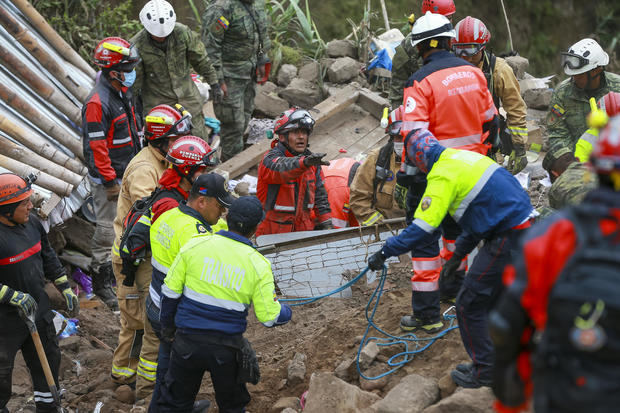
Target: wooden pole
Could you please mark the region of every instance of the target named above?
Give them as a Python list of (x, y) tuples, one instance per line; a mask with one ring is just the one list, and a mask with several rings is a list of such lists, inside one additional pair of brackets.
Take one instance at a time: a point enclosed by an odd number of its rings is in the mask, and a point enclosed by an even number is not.
[(83, 177), (62, 167), (24, 147), (17, 144), (5, 137), (0, 136), (0, 153), (11, 158), (27, 164), (61, 180), (69, 183), (75, 186), (79, 185), (83, 179)]
[(39, 95), (53, 105), (64, 114), (72, 121), (78, 125), (81, 125), (81, 114), (80, 109), (55, 87), (49, 84), (48, 80), (44, 79), (25, 64), (16, 56), (14, 55), (0, 42), (0, 62), (14, 74), (26, 83)]
[(503, 12), (505, 19), (506, 24), (508, 33), (511, 52), (514, 51), (514, 48), (511, 33), (509, 22), (507, 14), (503, 0), (500, 0)]
[(387, 11), (385, 3), (385, 0), (380, 0), (384, 22), (386, 32), (387, 31), (391, 30), (390, 29)]
[(77, 159), (73, 159), (56, 147), (34, 130), (9, 114), (0, 112), (0, 130), (41, 156), (79, 175), (85, 175), (87, 171), (86, 167)]
[(26, 176), (31, 173), (38, 174), (38, 178), (36, 184), (57, 194), (62, 197), (70, 195), (74, 187), (70, 184), (39, 170), (19, 161), (15, 160), (3, 155), (0, 155), (0, 166), (11, 171), (12, 172), (21, 176)]
[(36, 37), (25, 27), (19, 22), (4, 8), (0, 8), (0, 24), (54, 76), (66, 87), (68, 91), (81, 101), (84, 102), (89, 94), (89, 90), (76, 83), (58, 62), (39, 43)]
[(94, 79), (96, 75), (96, 71), (59, 35), (27, 0), (12, 0), (14, 5), (29, 19), (32, 24), (52, 46), (60, 54), (68, 61)]
[(40, 113), (38, 109), (33, 104), (11, 90), (7, 84), (0, 82), (0, 99), (3, 99), (6, 103), (17, 111), (50, 136), (71, 150), (74, 154), (79, 155), (82, 151), (82, 147), (80, 138), (77, 134), (70, 130), (65, 128), (61, 128), (58, 124), (48, 117)]

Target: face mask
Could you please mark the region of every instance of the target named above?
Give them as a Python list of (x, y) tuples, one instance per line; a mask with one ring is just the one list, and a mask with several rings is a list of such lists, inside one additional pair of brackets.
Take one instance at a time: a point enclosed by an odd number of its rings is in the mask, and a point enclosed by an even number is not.
[(134, 83), (137, 75), (135, 70), (130, 71), (132, 72), (124, 72), (124, 76), (125, 80), (121, 82), (123, 86), (127, 87), (131, 87)]
[(395, 142), (394, 145), (394, 152), (397, 156), (401, 156), (403, 151), (404, 143), (402, 142), (399, 143)]

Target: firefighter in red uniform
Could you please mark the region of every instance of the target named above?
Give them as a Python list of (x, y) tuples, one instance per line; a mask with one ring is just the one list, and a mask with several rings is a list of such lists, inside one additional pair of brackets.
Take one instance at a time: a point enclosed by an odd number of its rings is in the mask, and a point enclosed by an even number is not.
[[(451, 42), (455, 37), (455, 32), (449, 20), (444, 16), (428, 12), (417, 20), (412, 29), (412, 42), (424, 60), (424, 65), (409, 79), (404, 92), (404, 110), (402, 132), (404, 137), (417, 128), (429, 129), (443, 147), (463, 149), (485, 154), (491, 146), (488, 137), (496, 138), (499, 119), (484, 75), (481, 70), (449, 52)], [(455, 247), (455, 241), (461, 230), (451, 217), (447, 216), (441, 224), (444, 247), (440, 254), (438, 243), (439, 234), (426, 245), (416, 245), (412, 253), (413, 272), (412, 283), (412, 300), (413, 314), (402, 317), (400, 327), (406, 331), (421, 330), (431, 333), (439, 331), (442, 327), (439, 304), (440, 294), (438, 281), (442, 263), (451, 260)], [(426, 187), (426, 177), (407, 173), (404, 162), (397, 177), (397, 187), (395, 191), (399, 205), (405, 203), (407, 207), (407, 218), (410, 223)], [(467, 256), (464, 258), (452, 285), (442, 285), (441, 293), (446, 300), (453, 301), (458, 291), (466, 269)]]
[(136, 73), (134, 69), (140, 60), (136, 50), (126, 40), (116, 37), (109, 37), (101, 41), (97, 46), (94, 53), (94, 63), (101, 68), (102, 74), (87, 99), (82, 109), (83, 139), (83, 150), (90, 180), (96, 218), (96, 231), (91, 241), (92, 257), (90, 266), (93, 283), (93, 291), (112, 309), (118, 309), (118, 303), (110, 286), (113, 275), (110, 255), (114, 238), (113, 221), (116, 215), (117, 204), (121, 180), (128, 163), (140, 149), (139, 124), (134, 108), (134, 101), (131, 89)]
[(494, 407), (501, 412), (517, 412), (526, 410), (529, 397), (533, 396), (534, 411), (538, 412), (616, 412), (620, 403), (620, 286), (620, 139), (620, 116), (612, 119), (602, 134), (592, 156), (592, 163), (599, 176), (600, 186), (587, 194), (582, 204), (570, 207), (542, 221), (530, 230), (513, 262), (503, 273), (507, 289), (489, 318), (491, 335), (495, 344), (496, 358), (493, 375), (493, 390), (499, 400)]
[[(293, 107), (282, 114), (276, 121), (273, 132), (278, 136), (272, 143), (272, 149), (266, 153), (259, 166), (257, 193), (266, 213), (266, 219), (257, 227), (256, 236), (279, 233), (284, 233), (317, 229), (332, 229), (331, 212), (320, 166), (331, 164), (323, 159), (326, 153), (312, 153), (308, 148), (308, 138), (313, 129), (315, 121), (307, 111), (299, 108)], [(312, 217), (312, 210), (319, 224), (317, 225)]]
[(359, 225), (357, 220), (351, 210), (349, 201), (350, 199), (350, 187), (361, 163), (351, 158), (342, 158), (330, 162), (330, 166), (322, 166), (322, 170), (324, 177), (324, 184), (328, 197), (331, 210), (332, 220), (332, 224), (334, 228), (354, 227)]

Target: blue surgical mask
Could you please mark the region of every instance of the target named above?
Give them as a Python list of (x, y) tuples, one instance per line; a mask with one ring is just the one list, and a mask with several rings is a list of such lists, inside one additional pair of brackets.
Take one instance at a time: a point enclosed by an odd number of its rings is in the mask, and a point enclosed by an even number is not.
[(121, 82), (123, 86), (127, 87), (131, 87), (134, 83), (136, 78), (136, 73), (135, 69), (130, 72), (124, 72), (124, 78), (125, 80)]

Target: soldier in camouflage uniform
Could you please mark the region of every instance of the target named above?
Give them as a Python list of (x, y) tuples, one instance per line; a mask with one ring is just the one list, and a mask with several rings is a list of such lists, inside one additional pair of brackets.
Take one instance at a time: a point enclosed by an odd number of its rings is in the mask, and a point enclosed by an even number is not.
[(551, 99), (550, 108), (547, 118), (549, 144), (552, 150), (562, 146), (574, 151), (577, 140), (588, 128), (586, 118), (590, 110), (589, 98), (594, 97), (597, 101), (611, 91), (620, 92), (620, 76), (604, 71), (604, 67), (609, 63), (609, 57), (595, 40), (585, 38), (571, 46), (567, 52), (562, 53), (562, 64), (565, 73), (572, 77), (563, 81), (555, 90)]
[(212, 59), (220, 85), (224, 93), (223, 101), (214, 105), (215, 114), (221, 123), (222, 160), (226, 160), (243, 150), (243, 134), (248, 124), (254, 108), (254, 100), (256, 93), (256, 77), (262, 78), (265, 73), (265, 66), (269, 61), (267, 55), (270, 47), (270, 43), (267, 31), (268, 21), (263, 0), (217, 0), (208, 6), (203, 16), (203, 26), (202, 37), (208, 52)]
[(208, 135), (202, 110), (203, 99), (189, 73), (192, 68), (211, 85), (211, 94), (216, 100), (221, 94), (215, 71), (199, 36), (185, 25), (176, 22), (176, 16), (170, 4), (163, 0), (150, 0), (140, 12), (140, 19), (144, 28), (131, 39), (131, 43), (136, 45), (142, 61), (136, 68), (137, 74), (134, 90), (142, 99), (144, 116), (154, 107), (160, 104), (173, 105), (179, 103), (192, 114), (192, 134), (206, 140)]
[[(412, 46), (411, 35), (410, 32), (396, 49), (392, 61), (392, 72), (391, 84), (388, 98), (390, 102), (392, 109), (398, 108), (403, 102), (403, 94), (405, 85), (410, 76), (418, 70), (423, 64), (416, 48)], [(453, 15), (456, 10), (453, 0), (424, 0), (422, 6), (422, 16), (428, 11), (441, 14), (445, 16), (453, 23)], [(409, 25), (413, 27), (413, 15), (410, 15)]]

